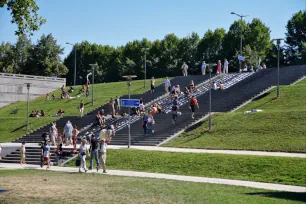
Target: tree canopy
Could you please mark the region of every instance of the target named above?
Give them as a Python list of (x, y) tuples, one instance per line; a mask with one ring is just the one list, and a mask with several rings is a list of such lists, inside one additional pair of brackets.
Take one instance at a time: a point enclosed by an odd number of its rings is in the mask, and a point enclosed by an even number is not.
[(37, 14), (39, 8), (34, 0), (1, 0), (0, 3), (0, 8), (5, 7), (11, 14), (12, 18), (11, 22), (17, 25), (18, 29), (14, 33), (19, 36), (21, 35), (28, 34), (32, 35), (34, 31), (35, 31), (39, 30), (40, 26), (44, 24), (47, 21)]

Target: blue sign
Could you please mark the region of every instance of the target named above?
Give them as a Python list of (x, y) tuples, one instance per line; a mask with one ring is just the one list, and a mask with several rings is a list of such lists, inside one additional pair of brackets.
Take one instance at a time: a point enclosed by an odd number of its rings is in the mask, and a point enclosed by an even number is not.
[(121, 106), (126, 107), (139, 107), (140, 103), (140, 100), (138, 99), (121, 99)]
[(239, 55), (238, 58), (240, 61), (244, 61), (246, 59), (244, 57)]

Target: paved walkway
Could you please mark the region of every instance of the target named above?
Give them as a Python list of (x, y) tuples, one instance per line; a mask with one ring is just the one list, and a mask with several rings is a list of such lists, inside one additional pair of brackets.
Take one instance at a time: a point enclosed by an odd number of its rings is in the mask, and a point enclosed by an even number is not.
[[(236, 180), (225, 179), (213, 178), (200, 177), (192, 176), (186, 176), (166, 174), (154, 173), (136, 172), (132, 171), (108, 170), (108, 175), (125, 176), (133, 177), (152, 178), (165, 179), (172, 180), (185, 181), (203, 183), (219, 184), (228, 185), (248, 187), (255, 188), (271, 190), (291, 192), (299, 192), (306, 193), (306, 187), (295, 186), (287, 185), (273, 184), (269, 183), (255, 182)], [(28, 165), (10, 164), (2, 163), (0, 166), (0, 170), (11, 169), (30, 169), (45, 170), (36, 165)], [(68, 167), (64, 167), (52, 166), (49, 171), (68, 172), (78, 172), (78, 168)], [(86, 173), (98, 173), (95, 171), (89, 171)], [(101, 170), (98, 174), (102, 174)]]
[[(288, 157), (302, 158), (306, 158), (306, 153), (297, 153), (275, 152), (258, 151), (236, 150), (221, 150), (201, 149), (179, 148), (166, 147), (150, 146), (131, 146), (131, 149), (141, 150), (152, 151), (159, 151), (172, 152), (193, 153), (204, 153), (221, 154), (242, 155), (264, 156)], [(4, 147), (13, 147), (13, 146), (18, 148), (20, 147), (20, 143), (2, 143), (3, 148)], [(127, 146), (114, 145), (110, 145), (109, 144), (108, 149), (127, 149)], [(29, 147), (38, 147), (38, 143), (27, 143), (26, 146)], [(71, 145), (67, 146), (64, 145), (63, 148), (74, 148)], [(79, 144), (78, 143), (77, 148), (79, 148)]]

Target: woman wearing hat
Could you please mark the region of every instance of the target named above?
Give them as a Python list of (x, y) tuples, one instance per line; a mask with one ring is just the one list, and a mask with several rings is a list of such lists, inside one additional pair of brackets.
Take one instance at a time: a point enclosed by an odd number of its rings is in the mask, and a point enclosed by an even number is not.
[(86, 167), (86, 155), (89, 155), (89, 151), (86, 144), (87, 142), (86, 138), (83, 138), (81, 142), (80, 148), (79, 151), (79, 155), (81, 162), (81, 164), (79, 168), (79, 172), (81, 172), (81, 168), (83, 168), (85, 172), (85, 173), (89, 170)]

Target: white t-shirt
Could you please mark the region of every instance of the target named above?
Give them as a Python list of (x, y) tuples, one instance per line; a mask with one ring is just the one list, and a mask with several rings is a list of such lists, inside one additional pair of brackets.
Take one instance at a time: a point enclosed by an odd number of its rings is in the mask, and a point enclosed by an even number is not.
[(107, 146), (108, 145), (104, 142), (103, 146), (102, 143), (99, 143), (98, 148), (98, 152), (106, 153)]
[(228, 68), (228, 63), (229, 65), (228, 61), (225, 61), (224, 64), (224, 68)]
[(21, 147), (20, 151), (22, 152), (20, 153), (25, 153), (26, 152), (25, 147), (26, 146), (22, 144)]
[(84, 151), (85, 155), (87, 152), (87, 145), (80, 145), (80, 153), (81, 155)]

